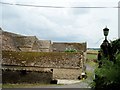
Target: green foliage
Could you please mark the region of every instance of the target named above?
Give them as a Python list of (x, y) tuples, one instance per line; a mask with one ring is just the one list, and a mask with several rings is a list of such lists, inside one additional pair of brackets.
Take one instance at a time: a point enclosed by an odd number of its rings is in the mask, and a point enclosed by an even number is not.
[[(101, 89), (99, 88), (105, 89), (109, 89), (111, 90), (116, 89), (120, 89), (120, 39), (116, 40), (112, 42), (111, 41), (112, 49), (113, 52), (111, 53), (113, 54), (115, 58), (112, 58), (115, 60), (110, 61), (107, 57), (103, 57), (102, 55), (102, 60), (99, 62), (102, 62), (102, 64), (101, 68), (96, 68), (95, 73), (95, 79), (93, 80), (92, 87), (96, 89), (97, 90)], [(112, 62), (115, 61), (117, 62)]]
[(73, 49), (67, 49), (69, 50), (65, 50), (65, 52), (77, 52), (77, 50)]
[(113, 54), (118, 54), (116, 53), (120, 52), (120, 39), (118, 39), (116, 40), (111, 42), (112, 46), (112, 50)]

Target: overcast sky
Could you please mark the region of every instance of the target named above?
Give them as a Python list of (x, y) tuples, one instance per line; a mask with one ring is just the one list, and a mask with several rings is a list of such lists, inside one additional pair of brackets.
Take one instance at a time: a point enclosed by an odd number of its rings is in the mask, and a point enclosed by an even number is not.
[(87, 46), (90, 47), (99, 47), (103, 40), (104, 40), (103, 29), (107, 26), (110, 30), (108, 38), (108, 40), (113, 40), (117, 38), (118, 38), (118, 9), (116, 8), (69, 8), (72, 7), (117, 7), (118, 5), (118, 0), (72, 0), (1, 0), (1, 2), (6, 2), (16, 4), (38, 5), (45, 6), (54, 6), (67, 7), (65, 8), (55, 8), (35, 7), (18, 6), (14, 5), (6, 5), (0, 4), (0, 25), (3, 29), (3, 30), (12, 32), (25, 35), (36, 36), (40, 39), (50, 40), (60, 42), (87, 42)]

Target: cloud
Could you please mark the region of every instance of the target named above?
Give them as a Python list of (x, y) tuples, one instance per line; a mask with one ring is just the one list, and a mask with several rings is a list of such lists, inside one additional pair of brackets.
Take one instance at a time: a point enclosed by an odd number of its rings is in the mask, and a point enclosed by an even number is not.
[[(29, 7), (15, 6), (3, 5), (3, 14), (2, 21), (3, 21), (2, 25), (5, 30), (9, 31), (26, 35), (34, 35), (38, 37), (40, 38), (38, 39), (46, 39), (54, 41), (58, 41), (63, 42), (61, 41), (74, 42), (83, 42), (87, 41), (88, 45), (88, 47), (99, 47), (99, 46), (102, 41), (96, 44), (96, 43), (100, 38), (104, 37), (103, 34), (102, 30), (107, 24), (110, 29), (109, 39), (116, 37), (117, 33), (117, 10), (115, 9), (103, 9), (83, 8), (75, 9), (71, 8), (41, 8)], [(43, 1), (44, 0), (34, 0), (36, 1), (31, 0), (27, 1), (29, 0), (5, 0), (6, 2), (19, 3), (31, 4), (44, 5), (48, 5), (63, 6), (67, 7), (74, 6), (84, 6), (84, 5), (88, 6), (92, 6), (94, 4), (89, 2), (82, 3), (77, 0), (73, 1), (74, 0), (51, 0), (55, 2), (51, 2), (47, 0)], [(95, 3), (94, 5), (114, 5), (110, 3), (104, 3), (98, 4), (100, 3)], [(1, 22), (0, 24), (1, 26)]]
[[(82, 15), (86, 14), (90, 12), (90, 8), (72, 8), (71, 11), (74, 15)], [(70, 6), (75, 7), (89, 7), (90, 6), (89, 3), (83, 2), (72, 2), (71, 1)]]

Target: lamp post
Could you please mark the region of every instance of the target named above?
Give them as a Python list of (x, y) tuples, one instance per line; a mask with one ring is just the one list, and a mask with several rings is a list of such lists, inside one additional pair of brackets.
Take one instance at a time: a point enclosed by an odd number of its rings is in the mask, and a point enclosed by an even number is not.
[(105, 37), (105, 39), (101, 45), (100, 47), (101, 49), (98, 53), (99, 66), (97, 67), (101, 68), (102, 64), (102, 60), (101, 62), (102, 57), (104, 57), (108, 59), (109, 60), (113, 59), (112, 58), (111, 51), (111, 46), (107, 39), (108, 34), (109, 32), (109, 28), (108, 30), (107, 26), (103, 29), (103, 33)]
[(106, 28), (103, 29), (104, 37), (105, 35), (105, 40), (107, 40), (108, 32), (109, 34), (109, 30), (106, 25)]
[(107, 37), (109, 32), (109, 28), (108, 30), (107, 25), (103, 30), (103, 31), (105, 38), (105, 39), (101, 45), (101, 47), (103, 54), (104, 57), (108, 57), (110, 55), (111, 51), (110, 52), (111, 47), (109, 41), (108, 43)]

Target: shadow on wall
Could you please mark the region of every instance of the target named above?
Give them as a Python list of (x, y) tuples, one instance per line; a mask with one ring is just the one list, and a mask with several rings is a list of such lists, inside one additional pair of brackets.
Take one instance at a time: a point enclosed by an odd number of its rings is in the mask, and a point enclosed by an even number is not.
[(33, 71), (19, 70), (13, 70), (7, 69), (5, 70), (6, 69), (2, 70), (2, 80), (3, 84), (6, 83), (37, 83), (46, 84), (50, 84), (52, 80), (53, 74), (51, 71)]

